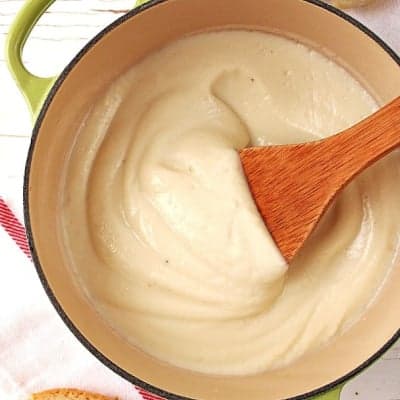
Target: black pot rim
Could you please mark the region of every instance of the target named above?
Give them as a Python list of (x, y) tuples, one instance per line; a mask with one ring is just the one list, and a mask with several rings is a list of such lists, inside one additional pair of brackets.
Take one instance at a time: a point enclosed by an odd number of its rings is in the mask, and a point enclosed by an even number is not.
[[(140, 380), (114, 363), (95, 347), (89, 341), (78, 329), (65, 313), (52, 290), (43, 271), (34, 243), (29, 210), (29, 184), (32, 159), (37, 138), (45, 115), (54, 97), (68, 75), (81, 58), (99, 41), (108, 33), (129, 19), (149, 8), (168, 1), (169, 0), (150, 0), (150, 1), (132, 10), (109, 25), (88, 42), (64, 69), (51, 89), (44, 103), (34, 126), (25, 168), (23, 192), (24, 206), (24, 214), (27, 236), (35, 268), (45, 291), (52, 304), (65, 324), (77, 339), (100, 361), (110, 369), (131, 383), (151, 393), (169, 400), (196, 400), (191, 398), (171, 393)], [(285, 400), (305, 400), (326, 393), (349, 380), (368, 367), (385, 353), (400, 337), (400, 327), (393, 337), (379, 350), (372, 356), (351, 372), (332, 382), (310, 392), (292, 397)], [(342, 11), (319, 0), (302, 0), (324, 9), (343, 19), (360, 30), (372, 39), (400, 66), (400, 57), (383, 40), (361, 23)]]

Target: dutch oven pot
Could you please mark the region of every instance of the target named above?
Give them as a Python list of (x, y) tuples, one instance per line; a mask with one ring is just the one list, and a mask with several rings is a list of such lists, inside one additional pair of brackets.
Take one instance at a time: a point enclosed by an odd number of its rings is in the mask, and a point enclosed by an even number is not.
[(51, 301), (64, 322), (86, 348), (111, 369), (133, 383), (168, 399), (239, 400), (247, 399), (256, 400), (301, 399), (312, 398), (338, 400), (342, 384), (378, 358), (400, 336), (398, 311), (400, 307), (400, 264), (394, 269), (379, 297), (362, 320), (327, 346), (302, 358), (288, 367), (252, 376), (234, 377), (208, 376), (173, 367), (150, 357), (117, 336), (88, 303), (71, 275), (64, 252), (64, 244), (58, 234), (58, 208), (61, 182), (66, 160), (73, 144), (74, 133), (94, 100), (114, 79), (145, 56), (169, 42), (195, 32), (228, 28), (241, 28), (274, 32), (295, 38), (328, 54), (348, 69), (383, 104), (400, 95), (400, 60), (382, 41), (360, 24), (333, 8), (317, 0), (154, 0), (133, 10), (109, 26), (87, 44), (65, 69), (57, 80), (38, 78), (27, 71), (21, 60), (21, 53), (26, 39), (37, 20), (54, 0), (31, 0), (26, 2), (9, 34), (7, 52), (10, 68), (27, 100), (36, 121), (26, 167), (24, 194), (25, 220), (34, 262), (43, 285)]

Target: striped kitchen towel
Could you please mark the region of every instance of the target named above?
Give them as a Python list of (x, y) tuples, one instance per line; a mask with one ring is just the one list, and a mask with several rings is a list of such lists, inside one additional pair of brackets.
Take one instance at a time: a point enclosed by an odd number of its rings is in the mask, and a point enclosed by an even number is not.
[(1, 274), (0, 283), (0, 399), (9, 400), (26, 400), (30, 393), (56, 387), (75, 387), (85, 390), (97, 392), (112, 396), (117, 396), (122, 400), (159, 400), (160, 398), (135, 387), (111, 371), (91, 355), (76, 339), (60, 319), (47, 298), (33, 267), (24, 227), (8, 204), (0, 197), (0, 237)]

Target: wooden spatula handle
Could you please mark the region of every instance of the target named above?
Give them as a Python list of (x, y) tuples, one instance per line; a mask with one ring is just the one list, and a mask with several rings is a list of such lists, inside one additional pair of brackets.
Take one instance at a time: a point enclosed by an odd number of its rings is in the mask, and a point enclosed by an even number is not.
[(323, 149), (331, 155), (334, 166), (332, 172), (342, 181), (344, 173), (346, 176), (346, 182), (354, 177), (357, 173), (361, 171), (390, 151), (400, 145), (400, 96), (371, 116), (349, 129), (324, 141)]

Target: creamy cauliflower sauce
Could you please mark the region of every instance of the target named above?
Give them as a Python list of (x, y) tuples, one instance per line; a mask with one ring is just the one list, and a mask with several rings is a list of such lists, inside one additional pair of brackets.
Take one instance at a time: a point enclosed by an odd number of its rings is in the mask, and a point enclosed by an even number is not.
[(360, 176), (341, 194), (299, 256), (288, 268), (271, 238), (254, 204), (241, 168), (237, 150), (247, 146), (309, 141), (328, 136), (359, 121), (377, 108), (375, 101), (348, 72), (319, 53), (291, 40), (260, 32), (224, 31), (194, 35), (175, 42), (147, 57), (114, 82), (94, 105), (81, 127), (67, 169), (62, 208), (62, 228), (76, 276), (93, 305), (117, 332), (139, 348), (166, 362), (199, 372), (217, 374), (250, 374), (283, 366), (340, 334), (360, 318), (381, 287), (396, 255), (400, 216), (399, 155), (393, 154)]

